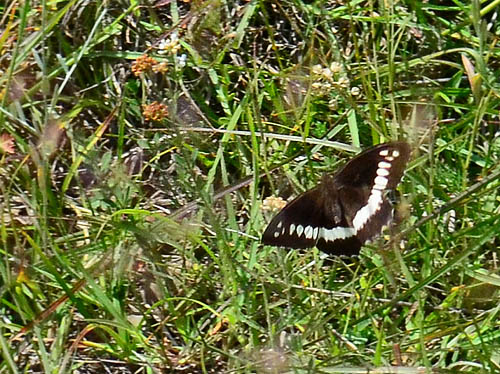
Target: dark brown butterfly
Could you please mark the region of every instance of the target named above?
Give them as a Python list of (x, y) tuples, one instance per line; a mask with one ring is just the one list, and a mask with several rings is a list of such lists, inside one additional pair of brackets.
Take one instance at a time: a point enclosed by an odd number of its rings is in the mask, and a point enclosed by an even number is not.
[(324, 176), (321, 183), (315, 188), (305, 192), (289, 203), (273, 218), (262, 236), (263, 244), (293, 248), (307, 248), (315, 246), (326, 253), (338, 255), (353, 255), (358, 254), (362, 245), (367, 241), (379, 235), (384, 225), (388, 225), (393, 218), (393, 208), (386, 196), (387, 192), (396, 188), (401, 179), (410, 155), (410, 146), (405, 142), (391, 142), (372, 147), (351, 160), (335, 174)]

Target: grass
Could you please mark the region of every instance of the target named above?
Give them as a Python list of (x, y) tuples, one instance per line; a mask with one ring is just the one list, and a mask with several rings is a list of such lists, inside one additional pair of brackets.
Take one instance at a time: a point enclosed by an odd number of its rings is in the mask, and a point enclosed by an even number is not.
[[(500, 221), (499, 45), (500, 26), (495, 17), (499, 1), (430, 2), (174, 1), (166, 2), (8, 2), (1, 4), (0, 31), (0, 202), (1, 214), (0, 269), (0, 373), (132, 372), (137, 373), (335, 373), (361, 372), (500, 373), (499, 277), (498, 260)], [(291, 198), (316, 185), (323, 174), (336, 170), (360, 149), (392, 139), (405, 139), (412, 144), (413, 156), (400, 187), (399, 222), (388, 235), (363, 248), (360, 257), (325, 259), (316, 249), (296, 251), (263, 246), (258, 239), (275, 212), (263, 209), (268, 197)]]

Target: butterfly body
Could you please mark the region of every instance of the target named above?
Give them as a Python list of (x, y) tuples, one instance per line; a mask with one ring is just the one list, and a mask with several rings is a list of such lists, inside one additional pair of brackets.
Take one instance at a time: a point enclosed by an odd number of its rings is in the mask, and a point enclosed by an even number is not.
[(391, 142), (372, 147), (351, 160), (335, 174), (325, 176), (317, 187), (305, 192), (288, 204), (272, 220), (264, 232), (262, 239), (264, 244), (294, 248), (307, 248), (316, 246), (321, 250), (330, 254), (345, 255), (358, 254), (362, 245), (379, 234), (384, 226), (389, 224), (392, 219), (393, 211), (391, 204), (385, 196), (387, 192), (396, 188), (401, 178), (410, 155), (410, 146), (404, 142)]

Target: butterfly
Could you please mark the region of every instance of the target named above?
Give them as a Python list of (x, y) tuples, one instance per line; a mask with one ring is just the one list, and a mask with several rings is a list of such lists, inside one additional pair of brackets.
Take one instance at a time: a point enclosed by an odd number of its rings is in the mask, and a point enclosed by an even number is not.
[(410, 146), (405, 142), (391, 142), (378, 145), (368, 149), (352, 159), (336, 173), (324, 176), (318, 186), (305, 192), (286, 205), (271, 221), (264, 232), (262, 239), (263, 244), (293, 248), (309, 248), (315, 246), (328, 254), (343, 255), (357, 255), (364, 243), (380, 234), (382, 228), (392, 221), (393, 207), (386, 195), (388, 191), (395, 189), (400, 182), (411, 153)]

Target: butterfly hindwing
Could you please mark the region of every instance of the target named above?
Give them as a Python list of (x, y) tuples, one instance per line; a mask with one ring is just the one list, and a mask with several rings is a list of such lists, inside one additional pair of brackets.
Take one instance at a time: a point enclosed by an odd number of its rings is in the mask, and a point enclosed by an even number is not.
[(327, 241), (322, 238), (317, 241), (316, 246), (322, 251), (329, 254), (336, 255), (345, 255), (350, 256), (359, 254), (362, 244), (356, 235), (354, 235), (344, 239), (340, 239), (333, 241)]

